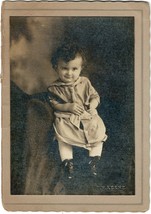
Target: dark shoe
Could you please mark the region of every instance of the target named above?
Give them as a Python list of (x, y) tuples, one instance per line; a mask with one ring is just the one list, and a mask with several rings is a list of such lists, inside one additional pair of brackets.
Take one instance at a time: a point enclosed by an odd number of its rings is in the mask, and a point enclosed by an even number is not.
[(92, 175), (95, 177), (98, 175), (98, 165), (100, 160), (100, 156), (96, 156), (94, 157), (90, 157), (91, 161), (90, 159), (89, 163), (91, 174)]
[(73, 160), (71, 159), (69, 160), (67, 159), (63, 161), (62, 164), (64, 172), (65, 177), (69, 179), (72, 179), (73, 177), (74, 169), (73, 164)]

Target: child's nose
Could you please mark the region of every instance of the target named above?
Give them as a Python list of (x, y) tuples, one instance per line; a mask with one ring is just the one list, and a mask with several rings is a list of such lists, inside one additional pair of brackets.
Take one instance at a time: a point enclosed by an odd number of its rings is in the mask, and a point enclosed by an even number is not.
[(72, 69), (68, 69), (68, 74), (71, 75), (72, 73)]

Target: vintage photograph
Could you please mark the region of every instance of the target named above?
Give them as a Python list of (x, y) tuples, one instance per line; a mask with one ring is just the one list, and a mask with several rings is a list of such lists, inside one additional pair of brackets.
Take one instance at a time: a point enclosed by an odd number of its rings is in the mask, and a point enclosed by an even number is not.
[[(89, 4), (62, 4), (63, 8), (59, 7), (60, 3), (34, 4), (35, 8), (32, 13), (28, 3), (16, 3), (16, 8), (13, 2), (3, 5), (4, 31), (3, 65), (8, 75), (4, 77), (3, 102), (8, 108), (4, 110), (4, 136), (6, 131), (11, 135), (3, 140), (3, 162), (8, 163), (7, 170), (3, 168), (4, 202), (14, 210), (36, 210), (55, 211), (53, 210), (80, 211), (76, 205), (83, 206), (94, 203), (96, 205), (94, 211), (99, 211), (101, 206), (104, 211), (116, 210), (115, 205), (119, 205), (118, 198), (121, 200), (120, 207), (116, 209), (122, 211), (130, 204), (134, 211), (142, 207), (147, 207), (147, 197), (144, 203), (145, 182), (144, 177), (146, 172), (146, 190), (148, 177), (147, 170), (148, 133), (146, 128), (148, 124), (146, 115), (148, 111), (148, 86), (147, 82), (148, 76), (147, 45), (143, 41), (149, 41), (145, 30), (145, 24), (144, 11), (148, 11), (147, 5), (137, 4), (130, 8), (128, 2), (124, 11), (122, 4), (102, 4), (103, 8), (97, 9), (98, 2), (91, 8)], [(63, 207), (56, 209), (57, 204)], [(87, 211), (92, 211), (89, 205)], [(7, 174), (9, 179), (4, 181)], [(43, 204), (48, 205), (44, 209)]]
[(10, 17), (10, 69), (11, 93), (11, 194), (35, 194), (108, 195), (135, 195), (135, 146), (134, 141), (135, 137), (134, 132), (134, 17), (22, 17)]

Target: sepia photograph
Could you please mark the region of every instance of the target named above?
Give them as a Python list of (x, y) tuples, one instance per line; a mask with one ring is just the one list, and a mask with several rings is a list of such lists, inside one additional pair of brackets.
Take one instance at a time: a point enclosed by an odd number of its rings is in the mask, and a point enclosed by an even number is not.
[[(145, 56), (141, 54), (148, 48), (144, 44), (144, 28), (148, 32), (148, 26), (143, 16), (144, 11), (148, 11), (148, 7), (142, 3), (133, 3), (133, 9), (126, 3), (127, 9), (123, 10), (123, 4), (94, 3), (92, 9), (90, 3), (68, 3), (68, 6), (64, 3), (12, 3), (8, 2), (3, 5), (4, 28), (3, 43), (3, 65), (6, 70), (3, 85), (3, 106), (8, 105), (3, 112), (3, 122), (4, 132), (9, 131), (10, 135), (2, 142), (8, 146), (3, 146), (3, 163), (8, 160), (7, 170), (3, 167), (3, 174), (4, 202), (9, 210), (32, 210), (32, 203), (35, 204), (33, 210), (61, 210), (52, 205), (59, 203), (64, 206), (69, 203), (69, 208), (60, 208), (69, 211), (86, 211), (81, 208), (76, 208), (76, 202), (84, 206), (94, 202), (100, 206), (93, 211), (98, 211), (101, 206), (101, 201), (105, 200), (102, 206), (102, 210), (115, 211), (116, 206), (108, 208), (108, 204), (121, 205), (120, 210), (129, 211), (126, 207), (130, 203), (136, 204), (133, 211), (141, 209), (141, 205), (147, 207), (147, 192), (146, 197), (146, 203), (142, 203), (144, 188), (143, 173), (146, 173), (146, 185), (149, 178), (148, 171), (144, 171), (143, 167), (148, 160), (144, 161), (143, 156), (148, 157), (149, 150), (143, 150), (143, 147), (148, 148), (148, 142), (144, 140), (142, 136), (148, 137), (149, 133), (145, 132), (144, 118), (149, 118), (142, 113), (145, 109), (144, 105), (143, 90), (147, 90), (148, 82), (143, 82), (145, 78), (148, 78), (149, 70), (144, 71), (143, 62)], [(149, 108), (148, 101), (149, 97), (146, 93), (146, 109)], [(32, 14), (30, 4), (36, 7)], [(46, 203), (53, 207), (41, 207)], [(112, 197), (114, 202), (108, 201), (108, 197)], [(96, 9), (102, 5), (104, 9)], [(43, 195), (46, 200), (40, 200)], [(87, 211), (92, 211), (89, 205)], [(146, 40), (149, 44), (149, 35)], [(144, 21), (144, 27), (140, 27)], [(118, 202), (119, 198), (124, 201)], [(4, 181), (6, 174), (8, 178)], [(143, 141), (147, 145), (142, 145)]]
[(10, 17), (10, 36), (11, 41), (10, 45), (11, 105), (11, 194), (18, 194), (108, 194), (135, 194), (134, 131), (134, 17), (60, 17), (56, 18), (48, 17)]

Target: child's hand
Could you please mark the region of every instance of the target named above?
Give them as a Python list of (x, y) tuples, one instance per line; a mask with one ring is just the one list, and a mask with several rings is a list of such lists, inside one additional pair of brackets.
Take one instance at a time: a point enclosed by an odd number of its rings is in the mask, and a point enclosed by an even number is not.
[(76, 103), (69, 103), (68, 106), (68, 111), (72, 113), (77, 114), (79, 117), (84, 111), (84, 110), (83, 106), (80, 105)]
[(96, 101), (97, 100), (92, 100), (92, 102), (90, 102), (89, 107), (90, 108), (86, 111), (92, 115), (96, 113), (96, 108), (98, 104)]
[(96, 113), (96, 109), (95, 108), (91, 108), (87, 110), (88, 113), (92, 115), (94, 115)]

